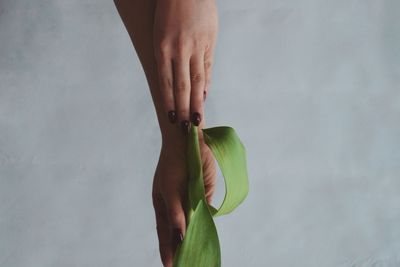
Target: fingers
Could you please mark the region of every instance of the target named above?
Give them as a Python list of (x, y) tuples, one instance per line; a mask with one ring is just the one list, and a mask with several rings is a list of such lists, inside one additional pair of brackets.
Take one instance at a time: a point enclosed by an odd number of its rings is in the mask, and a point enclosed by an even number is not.
[(173, 66), (167, 49), (163, 48), (161, 51), (161, 48), (157, 56), (157, 65), (159, 80), (160, 91), (164, 109), (168, 117), (168, 119), (171, 123), (175, 123), (177, 118), (175, 107), (174, 99), (173, 76)]
[(215, 191), (216, 175), (215, 168), (214, 164), (209, 162), (210, 163), (205, 162), (205, 164), (203, 166), (204, 180), (205, 196), (208, 204), (212, 205), (211, 204)]
[(171, 196), (171, 199), (167, 201), (167, 212), (170, 230), (170, 238), (173, 254), (177, 247), (183, 240), (185, 232), (186, 226), (186, 222), (185, 215), (180, 196), (177, 194), (173, 195), (175, 196)]
[(190, 79), (190, 72), (189, 57), (182, 52), (180, 52), (178, 56), (174, 57), (173, 64), (174, 94), (175, 104), (177, 112), (177, 115), (182, 131), (185, 135), (189, 133), (190, 125), (189, 119), (190, 103), (190, 92), (191, 88)]
[(155, 180), (153, 182), (153, 186), (152, 199), (155, 212), (156, 222), (156, 226), (159, 243), (159, 249), (162, 262), (164, 266), (172, 266), (173, 256), (172, 248), (170, 240), (170, 231), (168, 225), (168, 215), (167, 215), (165, 203), (161, 195), (156, 188), (157, 184)]
[(205, 194), (207, 202), (207, 203), (211, 205), (211, 204), (215, 190), (217, 172), (216, 174), (215, 159), (215, 157), (213, 156), (211, 151), (209, 147), (204, 145), (200, 147), (201, 151), (201, 157), (203, 160), (203, 167), (202, 165), (204, 182)]
[(154, 178), (152, 197), (156, 218), (156, 226), (159, 243), (159, 248), (162, 262), (164, 266), (172, 267), (173, 259), (176, 250), (178, 246), (183, 240), (186, 227), (186, 220), (183, 206), (182, 205), (182, 199), (186, 196), (185, 193), (178, 190), (174, 193), (171, 192), (163, 197), (157, 186), (160, 186)]
[(211, 77), (212, 69), (215, 44), (214, 42), (212, 45), (207, 46), (207, 47), (204, 54), (204, 61), (203, 59), (204, 64), (205, 80), (203, 96), (203, 98), (204, 102), (206, 98), (208, 93), (211, 82)]
[(165, 111), (171, 123), (178, 122), (182, 132), (186, 135), (189, 131), (191, 122), (197, 127), (203, 119), (204, 115), (203, 110), (204, 101), (208, 92), (211, 81), (211, 73), (215, 43), (215, 41), (203, 48), (190, 47), (181, 45), (174, 47), (170, 45), (158, 45), (156, 51), (157, 66), (159, 77), (161, 96)]
[(205, 84), (204, 61), (204, 53), (199, 53), (191, 57), (190, 64), (190, 70), (191, 90), (190, 105), (191, 117), (191, 121), (195, 126), (199, 126), (200, 123), (203, 117), (203, 96)]
[(167, 207), (161, 197), (161, 196), (153, 198), (153, 202), (156, 215), (157, 228), (157, 233), (159, 241), (159, 249), (161, 257), (162, 262), (164, 266), (172, 267), (173, 259), (178, 245), (182, 242), (184, 237), (186, 224), (184, 212), (182, 207), (179, 202), (172, 203)]

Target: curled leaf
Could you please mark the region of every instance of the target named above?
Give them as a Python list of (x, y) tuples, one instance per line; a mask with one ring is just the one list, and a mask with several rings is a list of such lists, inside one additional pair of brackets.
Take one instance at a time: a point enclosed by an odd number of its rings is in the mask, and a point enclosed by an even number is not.
[(217, 161), (223, 175), (225, 184), (225, 196), (221, 206), (217, 209), (207, 203), (205, 196), (204, 182), (198, 136), (198, 130), (196, 126), (192, 126), (188, 138), (187, 162), (188, 172), (188, 204), (186, 202), (187, 228), (184, 240), (177, 250), (174, 257), (174, 267), (217, 267), (221, 266), (221, 260), (219, 240), (213, 217), (230, 213), (243, 202), (248, 193), (249, 187), (248, 180), (245, 148), (233, 128), (224, 126), (203, 129), (203, 134), (205, 142), (212, 152)]

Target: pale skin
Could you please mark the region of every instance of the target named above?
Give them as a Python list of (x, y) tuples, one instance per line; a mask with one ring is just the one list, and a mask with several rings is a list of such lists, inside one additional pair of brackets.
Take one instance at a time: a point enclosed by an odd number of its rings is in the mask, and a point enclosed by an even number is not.
[(204, 181), (207, 201), (211, 203), (215, 187), (216, 170), (214, 158), (210, 150), (204, 141), (201, 129), (205, 126), (204, 105), (205, 97), (208, 93), (211, 79), (211, 72), (218, 29), (218, 20), (216, 0), (114, 0), (118, 11), (128, 32), (145, 73), (156, 112), (162, 138), (159, 160), (154, 174), (152, 195), (161, 260), (164, 266), (172, 267), (172, 259), (177, 246), (185, 234), (186, 224), (184, 209), (187, 176), (186, 163), (186, 136), (191, 125), (198, 125), (201, 154), (203, 165)]

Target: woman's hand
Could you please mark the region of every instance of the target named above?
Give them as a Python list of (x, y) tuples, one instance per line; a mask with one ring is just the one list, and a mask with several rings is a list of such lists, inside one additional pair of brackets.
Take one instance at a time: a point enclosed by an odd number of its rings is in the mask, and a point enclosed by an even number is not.
[(215, 0), (157, 0), (155, 13), (154, 30), (154, 46), (164, 111), (173, 124), (178, 119), (184, 133), (188, 133), (190, 126), (190, 121), (197, 126), (203, 118), (203, 101), (208, 91), (211, 77), (211, 69), (218, 28), (218, 18)]
[[(144, 70), (150, 89), (162, 135), (162, 147), (153, 183), (153, 204), (155, 209), (158, 238), (161, 256), (164, 266), (171, 267), (174, 253), (181, 234), (185, 235), (186, 223), (184, 211), (182, 204), (185, 203), (187, 175), (186, 164), (186, 139), (174, 124), (177, 120), (186, 134), (190, 131), (190, 121), (201, 129), (205, 125), (203, 102), (209, 87), (211, 76), (211, 69), (218, 28), (218, 18), (215, 0), (113, 0), (128, 32)], [(202, 131), (199, 131), (199, 140), (205, 180), (206, 199), (210, 202), (214, 189), (216, 172), (214, 158), (211, 152), (202, 139)]]
[[(182, 139), (176, 139), (169, 142), (163, 142), (160, 155), (153, 182), (153, 188), (152, 195), (156, 218), (157, 231), (159, 242), (160, 255), (164, 266), (171, 267), (174, 253), (177, 246), (185, 234), (186, 222), (183, 203), (186, 201), (187, 183), (186, 156), (185, 157), (186, 148), (185, 141), (178, 141)], [(216, 175), (215, 162), (211, 151), (204, 142), (201, 131), (199, 131), (199, 136), (201, 156), (203, 164), (203, 172), (206, 196), (208, 203), (211, 203), (212, 196), (214, 192)]]

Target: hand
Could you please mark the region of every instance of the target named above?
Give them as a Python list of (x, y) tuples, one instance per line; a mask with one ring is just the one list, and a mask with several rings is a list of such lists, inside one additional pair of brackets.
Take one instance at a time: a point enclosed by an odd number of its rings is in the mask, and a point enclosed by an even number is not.
[[(185, 203), (187, 196), (187, 178), (186, 159), (185, 152), (187, 146), (177, 139), (170, 142), (164, 142), (161, 151), (153, 182), (152, 198), (155, 211), (160, 253), (163, 264), (167, 267), (172, 267), (172, 261), (177, 246), (185, 234), (186, 222), (183, 203)], [(201, 156), (203, 165), (203, 172), (206, 196), (208, 203), (211, 203), (212, 198), (215, 188), (216, 171), (214, 157), (211, 151), (204, 142), (201, 131), (199, 131), (199, 136)]]
[(173, 124), (178, 118), (183, 131), (187, 133), (190, 127), (190, 121), (197, 126), (203, 118), (203, 102), (207, 93), (211, 79), (211, 69), (218, 28), (218, 18), (215, 0), (158, 0), (156, 5), (154, 27), (154, 46), (163, 105), (164, 109), (170, 120)]

